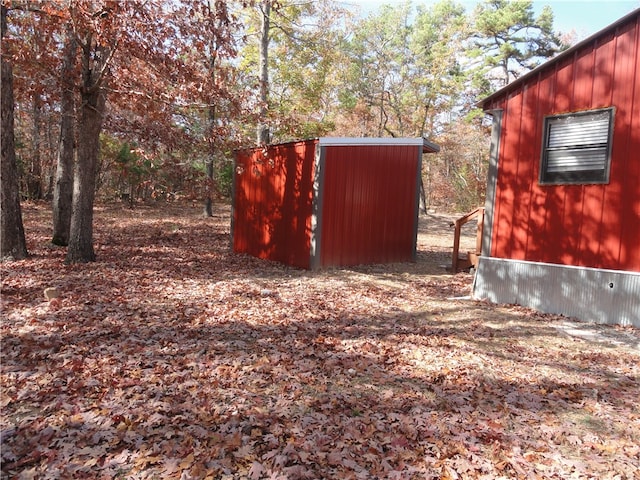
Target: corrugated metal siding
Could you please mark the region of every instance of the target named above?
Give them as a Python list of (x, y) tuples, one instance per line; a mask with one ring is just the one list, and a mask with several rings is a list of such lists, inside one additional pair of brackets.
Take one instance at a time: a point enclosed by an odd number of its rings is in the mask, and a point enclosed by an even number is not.
[(303, 268), (309, 268), (311, 219), (313, 191), (314, 159), (316, 140), (271, 146), (265, 149), (259, 148), (238, 152), (236, 156), (236, 167), (234, 193), (233, 224), (233, 248), (235, 252), (250, 254), (257, 257), (276, 261)]
[[(640, 85), (640, 14), (636, 14), (557, 62), (551, 62), (513, 90), (506, 89), (504, 96), (496, 95), (485, 105), (485, 109), (503, 109), (498, 176), (491, 246), (491, 255), (496, 257), (620, 270), (640, 271)], [(544, 116), (602, 108), (616, 107), (609, 185), (540, 185), (538, 181), (540, 165)]]
[(479, 263), (474, 283), (474, 298), (491, 301), (495, 303), (524, 305), (547, 313), (555, 313), (584, 320), (602, 323), (640, 326), (640, 302), (638, 298), (640, 290), (640, 273), (578, 267), (481, 257)]
[(407, 145), (368, 145), (338, 146), (330, 145), (323, 148), (323, 183), (321, 187), (322, 217), (320, 264), (326, 266), (412, 261), (415, 257), (415, 248), (418, 196), (416, 179), (419, 173), (421, 153), (421, 146)]

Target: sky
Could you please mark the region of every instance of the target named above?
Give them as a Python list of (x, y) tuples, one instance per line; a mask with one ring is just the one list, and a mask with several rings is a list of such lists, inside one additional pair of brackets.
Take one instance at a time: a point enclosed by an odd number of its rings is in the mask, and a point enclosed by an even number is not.
[(640, 0), (589, 0), (585, 1), (569, 0), (550, 0), (544, 1), (534, 0), (534, 8), (538, 13), (545, 4), (551, 6), (554, 12), (554, 26), (557, 31), (568, 32), (575, 30), (579, 38), (584, 38), (602, 29), (640, 6)]
[[(578, 40), (583, 39), (600, 30), (635, 9), (640, 7), (640, 0), (533, 0), (534, 9), (538, 14), (545, 4), (551, 6), (554, 12), (554, 22), (555, 30), (564, 33), (575, 31)], [(364, 15), (377, 10), (383, 4), (395, 4), (395, 0), (346, 0), (346, 3), (360, 5)], [(473, 0), (459, 0), (470, 12), (478, 2)], [(435, 3), (434, 0), (412, 0), (414, 5)]]

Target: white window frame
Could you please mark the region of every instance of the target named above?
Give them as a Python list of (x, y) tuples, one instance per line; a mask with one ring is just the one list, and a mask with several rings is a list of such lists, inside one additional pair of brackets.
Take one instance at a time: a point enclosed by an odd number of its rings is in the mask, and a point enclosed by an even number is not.
[(568, 184), (604, 184), (609, 183), (609, 175), (615, 111), (614, 107), (600, 109), (546, 116), (544, 122), (542, 150), (540, 166), (539, 183), (545, 185)]

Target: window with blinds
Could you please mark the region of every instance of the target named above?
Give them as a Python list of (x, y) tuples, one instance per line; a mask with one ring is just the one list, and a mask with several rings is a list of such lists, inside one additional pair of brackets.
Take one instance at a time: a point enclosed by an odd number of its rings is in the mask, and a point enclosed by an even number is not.
[(585, 183), (608, 183), (611, 146), (612, 140), (614, 108), (603, 109), (546, 117), (544, 121), (544, 134), (540, 178), (540, 184)]

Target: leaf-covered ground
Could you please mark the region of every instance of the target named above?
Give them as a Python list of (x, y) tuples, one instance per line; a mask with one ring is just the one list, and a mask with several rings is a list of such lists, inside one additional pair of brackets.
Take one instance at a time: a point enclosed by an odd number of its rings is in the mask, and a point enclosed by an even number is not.
[[(440, 244), (433, 238), (437, 217), (422, 218), (418, 263), (308, 272), (229, 253), (229, 208), (220, 207), (214, 219), (203, 219), (197, 206), (140, 207), (131, 210), (115, 205), (96, 208), (95, 237), (98, 263), (65, 267), (63, 250), (49, 245), (50, 212), (46, 206), (29, 204), (23, 209), (31, 259), (2, 265), (1, 452), (3, 478), (312, 479), (489, 479), (640, 478), (640, 340), (637, 330), (600, 326), (602, 337), (581, 337), (566, 334), (566, 319), (515, 307), (499, 307), (459, 298), (470, 294), (470, 274), (449, 275), (440, 266), (449, 262), (451, 231)], [(53, 285), (61, 291), (61, 299), (45, 303), (42, 290)], [(598, 340), (608, 335), (629, 340), (615, 343)]]

